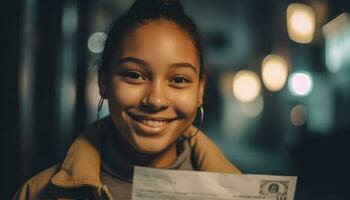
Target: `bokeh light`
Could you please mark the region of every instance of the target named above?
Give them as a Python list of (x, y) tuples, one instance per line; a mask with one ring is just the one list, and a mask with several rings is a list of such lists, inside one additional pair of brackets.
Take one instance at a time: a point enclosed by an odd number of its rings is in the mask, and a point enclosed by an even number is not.
[(291, 123), (295, 126), (301, 126), (306, 123), (307, 117), (307, 111), (305, 107), (306, 106), (301, 105), (297, 105), (295, 106), (294, 106), (290, 113), (290, 117)]
[(326, 66), (330, 73), (334, 73), (339, 72), (342, 68), (343, 70), (346, 66), (350, 66), (350, 53), (349, 55), (350, 49), (350, 15), (346, 13), (342, 13), (342, 14), (338, 16), (334, 19), (323, 26), (322, 30), (325, 37), (325, 54)]
[(310, 43), (312, 40), (314, 35), (316, 24), (316, 19), (315, 12), (311, 7), (304, 4), (297, 3), (293, 3), (288, 6), (287, 11), (287, 26), (288, 34), (291, 40), (292, 40), (299, 43)]
[(286, 82), (288, 74), (288, 66), (286, 61), (281, 56), (273, 54), (269, 54), (271, 55), (266, 56), (263, 61), (262, 64), (262, 79), (265, 86), (268, 90), (273, 91), (277, 91), (281, 90), (284, 86)]
[(106, 38), (107, 38), (107, 35), (105, 33), (101, 32), (96, 32), (91, 35), (88, 40), (88, 49), (93, 53), (101, 53), (103, 51)]
[(312, 76), (305, 72), (297, 72), (299, 73), (295, 73), (291, 74), (289, 80), (288, 85), (290, 90), (292, 94), (299, 96), (305, 96), (309, 94), (312, 90), (313, 86)]
[(247, 70), (241, 70), (234, 76), (233, 81), (233, 92), (238, 101), (243, 102), (248, 102), (253, 100), (259, 96), (261, 89), (261, 85), (260, 80), (258, 76), (255, 72)]

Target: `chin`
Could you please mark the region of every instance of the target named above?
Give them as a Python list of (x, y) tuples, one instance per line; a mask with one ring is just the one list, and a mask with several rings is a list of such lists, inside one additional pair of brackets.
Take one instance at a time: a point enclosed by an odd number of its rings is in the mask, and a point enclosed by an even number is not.
[(137, 139), (133, 141), (133, 145), (132, 145), (139, 153), (152, 155), (161, 153), (162, 152), (173, 145), (174, 144), (170, 142), (160, 141), (160, 139), (154, 139), (148, 138), (146, 139)]
[(137, 152), (147, 155), (155, 155), (160, 153), (164, 150), (163, 148), (159, 148), (155, 147), (154, 146), (149, 148), (150, 147), (144, 147), (138, 146), (135, 148), (137, 151)]

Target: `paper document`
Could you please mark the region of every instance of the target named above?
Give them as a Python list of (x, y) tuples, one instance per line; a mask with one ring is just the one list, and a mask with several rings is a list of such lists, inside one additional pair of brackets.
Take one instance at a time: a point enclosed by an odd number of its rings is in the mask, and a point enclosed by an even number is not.
[(168, 170), (140, 167), (135, 167), (133, 181), (132, 199), (135, 200), (170, 200), (247, 200), (245, 199), (254, 200), (293, 200), (296, 186), (297, 177), (287, 176), (252, 175), (239, 175), (223, 173), (173, 170)]

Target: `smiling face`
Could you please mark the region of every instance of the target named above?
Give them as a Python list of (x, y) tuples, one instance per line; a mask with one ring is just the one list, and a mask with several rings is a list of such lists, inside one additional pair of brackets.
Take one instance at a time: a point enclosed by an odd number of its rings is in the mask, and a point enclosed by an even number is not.
[(197, 51), (189, 35), (174, 23), (168, 20), (162, 19), (148, 22), (138, 27), (126, 36), (121, 47), (120, 53), (111, 60), (108, 94), (109, 108), (113, 122), (124, 140), (134, 148), (137, 152), (145, 154), (158, 154), (166, 150), (176, 151), (175, 141), (188, 130), (194, 119), (198, 106), (202, 104), (202, 100), (204, 87), (204, 78), (201, 78), (200, 71), (200, 66)]

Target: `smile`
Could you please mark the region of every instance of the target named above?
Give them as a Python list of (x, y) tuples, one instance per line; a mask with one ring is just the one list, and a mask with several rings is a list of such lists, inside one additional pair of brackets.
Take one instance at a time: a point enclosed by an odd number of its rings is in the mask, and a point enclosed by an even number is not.
[(128, 113), (131, 118), (138, 122), (139, 122), (144, 125), (151, 128), (156, 128), (156, 129), (164, 127), (172, 121), (175, 119), (169, 118), (155, 118), (147, 116), (136, 115), (129, 113)]
[(165, 126), (168, 122), (168, 121), (152, 120), (146, 120), (148, 119), (140, 120), (138, 119), (136, 120), (144, 124), (144, 125), (148, 125), (147, 126), (156, 128)]

